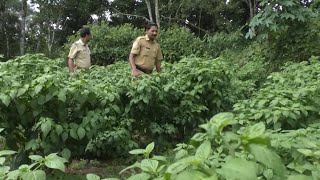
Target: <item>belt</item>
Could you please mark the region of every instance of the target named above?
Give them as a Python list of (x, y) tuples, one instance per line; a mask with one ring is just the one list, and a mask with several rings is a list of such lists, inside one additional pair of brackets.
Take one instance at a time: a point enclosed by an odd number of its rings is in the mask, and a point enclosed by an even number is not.
[(136, 64), (136, 69), (137, 69), (147, 74), (151, 74), (152, 72), (152, 70), (148, 70), (144, 69), (137, 65)]

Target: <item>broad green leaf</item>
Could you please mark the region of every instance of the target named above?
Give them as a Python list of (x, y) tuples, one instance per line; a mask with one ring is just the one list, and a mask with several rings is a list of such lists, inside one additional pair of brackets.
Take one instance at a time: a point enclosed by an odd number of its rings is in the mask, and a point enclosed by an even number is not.
[[(18, 178), (20, 174), (19, 170), (13, 170), (15, 171), (11, 171), (7, 174), (7, 178), (11, 180), (13, 180), (18, 179)], [(1, 175), (1, 171), (0, 173)]]
[(28, 157), (32, 160), (39, 162), (43, 161), (45, 159), (41, 156), (37, 155), (31, 155)]
[(0, 175), (2, 175), (6, 174), (10, 171), (10, 167), (8, 166), (0, 166)]
[(179, 159), (183, 158), (188, 155), (188, 151), (184, 149), (182, 149), (178, 151), (175, 156), (175, 160), (179, 160)]
[(43, 134), (43, 139), (45, 139), (50, 131), (51, 131), (51, 127), (52, 125), (50, 120), (45, 120), (41, 125), (41, 130)]
[(29, 85), (25, 85), (23, 88), (19, 88), (18, 92), (17, 93), (17, 97), (19, 97), (27, 91), (29, 87)]
[(141, 162), (141, 169), (146, 172), (155, 173), (157, 172), (157, 170), (159, 163), (158, 161), (149, 159), (143, 159)]
[(87, 174), (86, 176), (87, 180), (99, 180), (102, 179), (98, 176), (94, 174)]
[(147, 157), (149, 157), (150, 154), (153, 150), (155, 145), (153, 141), (152, 143), (148, 144), (145, 150), (145, 154), (143, 154)]
[(297, 149), (297, 151), (305, 155), (306, 156), (313, 156), (313, 152), (309, 149)]
[(56, 132), (58, 135), (59, 137), (63, 131), (63, 127), (60, 125), (58, 123), (55, 127)]
[(22, 116), (25, 112), (26, 108), (25, 104), (18, 104), (16, 105), (19, 115)]
[(77, 134), (77, 129), (70, 129), (70, 136), (76, 140), (80, 139), (79, 138)]
[(149, 180), (150, 179), (150, 175), (145, 173), (141, 173), (137, 174), (128, 178), (127, 180)]
[(143, 154), (145, 153), (145, 149), (137, 149), (129, 151), (129, 153), (134, 155)]
[(63, 90), (59, 91), (59, 92), (58, 96), (57, 96), (60, 101), (65, 102), (66, 102), (66, 91), (64, 90)]
[(68, 148), (64, 148), (61, 152), (62, 157), (68, 160), (71, 156), (71, 152)]
[(55, 144), (60, 143), (60, 139), (58, 135), (55, 131), (51, 131), (50, 134), (50, 138), (52, 142), (53, 143), (57, 143)]
[(266, 147), (267, 146), (256, 144), (250, 144), (249, 146), (250, 152), (254, 157), (257, 162), (261, 163), (267, 167), (268, 168), (273, 169), (274, 173), (282, 178), (284, 178), (286, 174), (286, 168), (281, 159), (276, 153)]
[(65, 167), (64, 163), (68, 161), (60, 157), (55, 154), (51, 154), (45, 158), (45, 165), (49, 168), (54, 169), (58, 169), (64, 172), (65, 172)]
[(175, 179), (178, 180), (201, 180), (205, 178), (206, 176), (207, 178), (206, 174), (205, 174), (202, 172), (195, 170), (187, 170), (185, 171), (184, 171), (178, 175)]
[(151, 159), (159, 161), (166, 162), (167, 161), (166, 157), (162, 156), (153, 156)]
[(173, 174), (177, 174), (181, 172), (188, 167), (192, 165), (199, 165), (201, 162), (202, 161), (198, 158), (194, 156), (189, 156), (187, 157), (182, 159), (170, 165), (166, 171), (166, 173)]
[(211, 144), (209, 140), (207, 140), (203, 142), (198, 148), (195, 155), (197, 157), (204, 161), (210, 156), (212, 150), (211, 148)]
[(266, 180), (272, 179), (272, 178), (274, 175), (272, 170), (270, 169), (266, 169), (263, 171), (263, 175), (268, 179)]
[(8, 107), (11, 101), (10, 96), (9, 96), (5, 94), (1, 94), (0, 97), (0, 99), (4, 105)]
[(61, 136), (61, 137), (64, 143), (67, 139), (68, 139), (69, 135), (67, 132), (63, 132)]
[(310, 176), (300, 175), (292, 175), (290, 176), (289, 176), (287, 180), (313, 180), (315, 179)]
[(30, 168), (31, 167), (25, 164), (24, 164), (20, 166), (19, 167), (19, 171), (22, 172), (29, 172)]
[[(191, 139), (194, 141), (201, 142), (205, 140), (206, 134), (204, 133), (196, 133)], [(206, 129), (206, 127), (202, 125), (198, 126), (202, 128), (203, 128), (207, 130), (209, 128)]]
[(38, 93), (42, 90), (43, 86), (40, 84), (39, 84), (35, 87), (34, 91), (34, 95), (40, 94)]
[(232, 113), (226, 112), (228, 113), (220, 113), (216, 115), (210, 119), (210, 123), (216, 126), (219, 132), (221, 133), (224, 128), (229, 125), (235, 124), (237, 122), (234, 119), (234, 115)]
[(241, 135), (242, 142), (245, 144), (251, 143), (264, 144), (270, 144), (270, 139), (269, 137), (265, 135), (265, 125), (261, 122), (248, 127), (246, 129)]
[(77, 132), (79, 139), (80, 140), (84, 138), (86, 134), (86, 130), (84, 128), (80, 127), (79, 127), (77, 131)]
[(115, 96), (111, 93), (110, 94), (109, 92), (108, 97), (111, 103), (112, 102), (115, 100)]
[(118, 108), (120, 107), (116, 105), (112, 105), (113, 110), (117, 113), (120, 114), (121, 112), (120, 108)]
[(3, 164), (6, 160), (6, 158), (2, 157), (0, 157), (0, 165), (4, 165)]
[(0, 158), (2, 156), (11, 155), (16, 153), (16, 151), (8, 150), (4, 150), (0, 151)]
[(139, 162), (135, 162), (134, 164), (128, 167), (127, 167), (119, 172), (119, 174), (121, 174), (126, 171), (133, 168), (141, 168), (141, 164)]
[(248, 180), (257, 180), (257, 168), (254, 162), (248, 161), (244, 159), (234, 158), (229, 158), (224, 165), (223, 163), (221, 170), (217, 171), (221, 174), (227, 179)]
[(34, 170), (36, 171), (31, 171), (22, 173), (20, 177), (23, 179), (21, 180), (46, 180), (46, 173), (44, 171), (40, 170)]

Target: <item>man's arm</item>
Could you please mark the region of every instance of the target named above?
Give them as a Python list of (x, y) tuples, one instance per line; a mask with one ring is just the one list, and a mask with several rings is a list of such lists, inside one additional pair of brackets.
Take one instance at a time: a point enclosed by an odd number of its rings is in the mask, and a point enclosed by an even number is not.
[(72, 58), (68, 58), (68, 62), (69, 72), (72, 73), (74, 72), (74, 63)]
[(72, 45), (69, 52), (68, 57), (68, 65), (69, 71), (70, 73), (74, 73), (74, 69), (75, 65), (73, 59), (77, 56), (78, 52), (76, 44), (72, 44)]
[(161, 71), (161, 61), (159, 60), (157, 60), (155, 64), (157, 72), (160, 73)]
[(130, 53), (129, 57), (130, 65), (132, 70), (136, 69), (135, 60), (135, 58), (136, 54)]
[(155, 64), (157, 72), (160, 73), (161, 71), (161, 61), (163, 58), (162, 52), (160, 46), (159, 44), (157, 52), (156, 60)]
[(135, 60), (136, 54), (130, 53), (129, 58), (130, 64), (132, 71), (132, 75), (136, 77), (140, 75), (139, 71), (137, 69), (135, 64)]

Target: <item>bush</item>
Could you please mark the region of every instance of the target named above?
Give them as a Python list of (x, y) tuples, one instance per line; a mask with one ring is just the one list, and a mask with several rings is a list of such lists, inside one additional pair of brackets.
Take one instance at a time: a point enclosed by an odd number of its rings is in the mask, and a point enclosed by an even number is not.
[[(108, 65), (120, 60), (128, 60), (129, 55), (131, 48), (133, 42), (138, 36), (143, 35), (143, 31), (141, 31), (128, 24), (122, 25), (123, 26), (111, 27), (106, 23), (102, 23), (99, 25), (88, 25), (91, 29), (92, 39), (89, 46), (91, 51), (92, 64), (103, 65)], [(79, 35), (77, 34), (69, 37), (68, 41), (64, 46), (65, 52), (68, 53), (72, 43), (79, 39)], [(65, 57), (68, 55), (67, 53)]]
[[(107, 23), (103, 23), (99, 25), (88, 25), (91, 29), (93, 38), (92, 39), (89, 46), (90, 46), (93, 64), (102, 65), (106, 65), (111, 64), (117, 61), (127, 61), (128, 59), (131, 48), (134, 41), (138, 36), (144, 36), (145, 34), (144, 30), (140, 30), (128, 24), (126, 24), (121, 26), (111, 27)], [(202, 56), (203, 53), (202, 48), (203, 44), (201, 40), (193, 35), (191, 32), (184, 28), (174, 27), (176, 28), (170, 28), (166, 30), (161, 30), (158, 37), (157, 37), (156, 41), (160, 43), (164, 58), (165, 61), (170, 62), (175, 62), (179, 61), (182, 57), (189, 56)], [(79, 37), (79, 34), (69, 37), (68, 42), (64, 45), (65, 53), (64, 57), (67, 57), (67, 53), (68, 53), (72, 43), (76, 41)]]
[(231, 97), (232, 89), (230, 82), (232, 75), (226, 62), (216, 59), (185, 58), (175, 65), (164, 63), (162, 73), (149, 76), (144, 76), (132, 82), (128, 63), (120, 62), (106, 67), (93, 65), (90, 70), (81, 72), (74, 78), (69, 79), (67, 69), (59, 66), (60, 60), (52, 60), (40, 55), (27, 55), (4, 63), (0, 65), (1, 78), (0, 83), (0, 109), (1, 127), (6, 127), (3, 133), (9, 147), (14, 150), (24, 147), (28, 151), (39, 151), (39, 153), (60, 152), (62, 156), (68, 158), (72, 155), (84, 155), (86, 150), (97, 156), (125, 155), (128, 149), (136, 147), (138, 141), (142, 144), (146, 143), (152, 138), (157, 138), (158, 142), (172, 141), (175, 134), (188, 136), (198, 124), (203, 122), (209, 117), (221, 111), (230, 110), (234, 101)]
[(161, 31), (157, 40), (160, 43), (164, 58), (165, 61), (170, 62), (176, 62), (180, 60), (181, 58), (186, 57), (194, 56), (195, 57), (202, 57), (204, 53), (204, 45), (201, 39), (197, 37), (193, 34), (187, 29), (186, 28), (172, 27), (174, 28), (169, 28)]
[(250, 99), (241, 101), (234, 105), (234, 111), (238, 113), (240, 119), (247, 119), (253, 121), (262, 121), (276, 129), (282, 128), (283, 129), (293, 129), (305, 127), (310, 123), (312, 123), (320, 118), (318, 111), (320, 95), (320, 83), (318, 75), (320, 68), (320, 64), (316, 57), (314, 57), (310, 66), (306, 61), (298, 64), (290, 64), (286, 66), (282, 72), (277, 72), (273, 73), (269, 76), (262, 89), (261, 89)]

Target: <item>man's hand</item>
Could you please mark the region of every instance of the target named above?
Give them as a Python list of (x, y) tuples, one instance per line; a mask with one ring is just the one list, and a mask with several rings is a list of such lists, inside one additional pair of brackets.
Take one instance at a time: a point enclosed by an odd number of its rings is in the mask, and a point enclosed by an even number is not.
[(132, 69), (132, 76), (137, 77), (141, 75), (140, 71), (136, 69)]
[(76, 76), (75, 72), (69, 72), (70, 79), (71, 78), (72, 78)]

